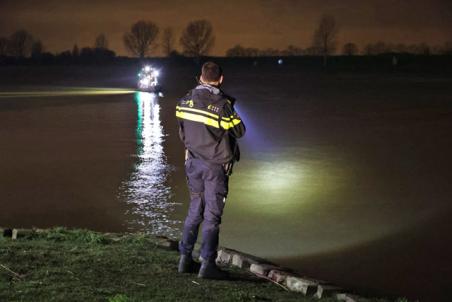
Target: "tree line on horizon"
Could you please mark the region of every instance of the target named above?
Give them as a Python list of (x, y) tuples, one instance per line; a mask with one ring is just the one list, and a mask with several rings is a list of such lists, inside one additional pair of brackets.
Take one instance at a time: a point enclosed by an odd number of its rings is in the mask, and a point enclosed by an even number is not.
[[(188, 24), (181, 36), (179, 42), (183, 49), (182, 53), (178, 52), (175, 47), (175, 38), (173, 29), (170, 27), (165, 28), (160, 38), (160, 44), (158, 44), (159, 28), (156, 24), (150, 21), (139, 21), (133, 24), (128, 32), (124, 33), (123, 40), (124, 46), (132, 55), (142, 59), (154, 53), (157, 47), (160, 46), (166, 56), (181, 56), (196, 57), (207, 56), (214, 45), (215, 39), (213, 32), (213, 28), (210, 22), (206, 20), (195, 20)], [(68, 58), (93, 59), (107, 59), (116, 57), (116, 53), (109, 48), (108, 40), (105, 34), (101, 33), (96, 37), (92, 47), (84, 47), (80, 49), (76, 43), (71, 50), (67, 50), (54, 54), (44, 50), (45, 48), (41, 40), (36, 38), (26, 30), (21, 29), (15, 32), (8, 37), (0, 37), (0, 57), (7, 57), (40, 59), (54, 57), (64, 60)]]
[[(381, 41), (367, 44), (361, 49), (354, 42), (347, 42), (339, 50), (338, 41), (339, 27), (333, 15), (323, 15), (320, 19), (318, 25), (313, 34), (311, 46), (304, 48), (290, 45), (285, 49), (276, 49), (272, 48), (262, 49), (250, 47), (244, 47), (238, 44), (226, 51), (226, 57), (260, 57), (283, 56), (322, 56), (326, 66), (329, 56), (337, 54), (348, 56), (364, 55), (371, 56), (386, 54), (440, 55), (452, 55), (452, 42), (448, 42), (441, 46), (430, 46), (425, 43), (407, 45), (402, 43), (392, 44)], [(151, 21), (142, 20), (133, 24), (128, 32), (123, 35), (123, 42), (126, 49), (135, 57), (144, 58), (153, 54), (159, 46), (164, 55), (169, 57), (176, 56), (199, 57), (208, 56), (215, 42), (213, 26), (208, 20), (197, 20), (189, 22), (179, 38), (179, 43), (182, 48), (182, 52), (176, 51), (175, 42), (176, 38), (173, 29), (169, 27), (164, 28), (161, 36), (159, 26)], [(70, 58), (79, 58), (83, 60), (107, 60), (116, 57), (116, 53), (109, 48), (108, 40), (105, 34), (101, 33), (95, 39), (92, 47), (86, 47), (80, 48), (75, 44), (72, 50), (66, 50), (55, 55), (46, 51), (42, 42), (25, 30), (19, 30), (7, 37), (0, 37), (0, 57), (5, 57), (42, 59), (56, 57), (64, 61)]]
[[(347, 56), (356, 56), (360, 55), (367, 56), (372, 56), (388, 54), (401, 54), (424, 55), (448, 55), (452, 54), (452, 42), (447, 42), (443, 45), (431, 46), (425, 43), (412, 44), (396, 43), (388, 43), (381, 41), (370, 43), (361, 48), (356, 44), (352, 42), (345, 43), (339, 51), (334, 51), (331, 55), (337, 54)], [(270, 48), (262, 49), (250, 47), (245, 47), (240, 44), (238, 44), (226, 51), (226, 57), (254, 57), (277, 56), (285, 57), (290, 56), (316, 56), (321, 54), (318, 50), (312, 47), (302, 48), (292, 45), (287, 46), (285, 49), (278, 49)]]

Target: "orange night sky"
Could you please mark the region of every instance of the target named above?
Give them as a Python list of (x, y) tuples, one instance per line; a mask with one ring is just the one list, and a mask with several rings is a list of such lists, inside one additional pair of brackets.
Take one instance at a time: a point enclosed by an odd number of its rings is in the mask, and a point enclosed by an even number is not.
[[(180, 34), (189, 21), (197, 19), (207, 19), (211, 21), (215, 30), (216, 42), (212, 54), (222, 56), (228, 48), (238, 44), (246, 47), (271, 48), (285, 49), (290, 44), (303, 48), (310, 47), (311, 37), (320, 16), (325, 13), (335, 16), (340, 27), (339, 40), (341, 44), (350, 41), (355, 42), (360, 46), (376, 41), (412, 43), (426, 42), (433, 45), (452, 40), (452, 0), (415, 0), (409, 1), (397, 0), (343, 0), (339, 1), (325, 0), (263, 0), (225, 1), (207, 0), (193, 1), (171, 0), (124, 1), (114, 0), (38, 0), (0, 0), (0, 36), (9, 36), (13, 31), (24, 28), (43, 41), (46, 51), (57, 52), (72, 48), (75, 43), (80, 47), (93, 46), (95, 37), (100, 33), (105, 33), (109, 41), (109, 46), (120, 55), (127, 55), (122, 42), (122, 35), (129, 29), (131, 24), (139, 20), (147, 20), (155, 22), (161, 30), (165, 27), (172, 27), (176, 34), (176, 48), (179, 48), (178, 42)], [(160, 55), (160, 49), (155, 53)]]

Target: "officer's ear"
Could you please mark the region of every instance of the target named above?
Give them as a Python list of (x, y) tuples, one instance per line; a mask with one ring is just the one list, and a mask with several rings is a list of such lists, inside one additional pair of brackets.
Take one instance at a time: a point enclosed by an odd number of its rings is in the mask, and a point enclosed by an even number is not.
[(224, 79), (224, 77), (222, 74), (219, 80), (219, 85), (221, 85)]

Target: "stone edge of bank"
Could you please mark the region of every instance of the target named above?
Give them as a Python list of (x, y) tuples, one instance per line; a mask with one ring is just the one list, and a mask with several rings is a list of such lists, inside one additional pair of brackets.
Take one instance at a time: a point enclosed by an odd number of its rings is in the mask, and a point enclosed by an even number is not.
[(233, 267), (245, 270), (259, 277), (277, 284), (289, 291), (300, 293), (301, 295), (314, 297), (320, 299), (328, 297), (334, 298), (338, 301), (353, 302), (358, 301), (364, 298), (328, 282), (303, 276), (287, 268), (281, 267), (261, 258), (235, 250), (224, 247), (220, 247), (216, 261), (218, 266), (227, 267)]
[[(216, 263), (222, 267), (234, 267), (248, 272), (260, 278), (265, 279), (278, 285), (288, 291), (297, 292), (304, 296), (314, 297), (320, 299), (327, 297), (336, 299), (337, 301), (352, 302), (356, 302), (364, 298), (341, 288), (328, 282), (314, 279), (303, 276), (289, 269), (281, 267), (261, 258), (232, 249), (224, 247), (219, 247)], [(4, 228), (0, 227), (0, 235), (14, 240), (24, 236), (48, 232), (50, 229), (18, 229)], [(151, 236), (155, 239), (157, 246), (174, 251), (178, 251), (178, 241), (162, 236)], [(102, 233), (114, 241), (115, 241), (125, 234), (106, 233)], [(199, 256), (195, 251), (194, 256)]]

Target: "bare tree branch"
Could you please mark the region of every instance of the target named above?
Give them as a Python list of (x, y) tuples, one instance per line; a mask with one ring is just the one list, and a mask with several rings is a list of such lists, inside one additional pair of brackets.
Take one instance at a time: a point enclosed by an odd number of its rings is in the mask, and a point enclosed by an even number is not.
[(33, 41), (33, 38), (31, 34), (24, 30), (19, 30), (12, 34), (8, 40), (8, 54), (12, 56), (19, 57), (26, 57), (30, 55)]
[(316, 54), (324, 56), (324, 65), (326, 66), (327, 62), (327, 58), (336, 51), (337, 43), (337, 38), (339, 30), (336, 21), (334, 17), (330, 15), (323, 15), (320, 20), (318, 27), (314, 33), (313, 38), (313, 42), (312, 46), (316, 53)]
[(131, 31), (125, 34), (123, 38), (124, 43), (127, 49), (133, 54), (141, 58), (148, 54), (152, 51), (155, 46), (155, 42), (159, 32), (158, 26), (152, 22), (139, 21), (131, 26)]
[(107, 38), (105, 34), (101, 33), (96, 37), (94, 47), (97, 48), (104, 49), (108, 49), (108, 42)]
[(210, 22), (206, 20), (197, 20), (189, 23), (185, 29), (181, 37), (180, 42), (183, 48), (184, 54), (188, 56), (193, 56), (195, 57), (204, 56), (208, 54), (214, 45), (215, 39), (212, 26)]
[(358, 54), (359, 50), (358, 51), (358, 47), (355, 43), (349, 42), (345, 44), (344, 45), (342, 51), (343, 54), (349, 56), (353, 56)]
[(5, 56), (7, 55), (8, 45), (8, 39), (3, 37), (0, 37), (0, 56)]

